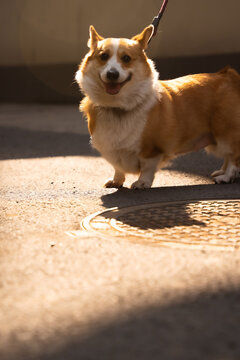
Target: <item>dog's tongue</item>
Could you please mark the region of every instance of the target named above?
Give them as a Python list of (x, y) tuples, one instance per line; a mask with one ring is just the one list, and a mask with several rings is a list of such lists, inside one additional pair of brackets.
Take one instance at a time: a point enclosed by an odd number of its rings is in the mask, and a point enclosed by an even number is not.
[(121, 83), (105, 83), (105, 88), (107, 93), (113, 95), (117, 94), (117, 92), (118, 94), (121, 88)]

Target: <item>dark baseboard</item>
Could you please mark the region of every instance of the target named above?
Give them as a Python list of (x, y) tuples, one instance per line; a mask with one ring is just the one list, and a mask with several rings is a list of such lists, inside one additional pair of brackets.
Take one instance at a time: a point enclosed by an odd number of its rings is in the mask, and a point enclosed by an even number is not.
[(65, 102), (70, 103), (77, 102), (81, 95), (74, 80), (74, 73), (77, 71), (78, 65), (74, 64), (56, 64), (52, 65), (44, 65), (27, 67), (27, 66), (4, 67), (0, 67), (0, 77), (1, 81), (0, 94), (0, 102), (32, 102), (53, 103), (51, 102), (60, 103)]
[[(1, 83), (0, 92), (0, 102), (19, 102), (66, 103), (77, 103), (82, 98), (74, 79), (74, 75), (78, 68), (78, 64), (55, 64), (57, 65), (26, 66), (4, 67), (0, 67), (0, 79)], [(205, 56), (161, 58), (155, 59), (156, 66), (160, 73), (161, 80), (169, 79), (192, 73), (211, 72), (216, 72), (228, 64), (240, 72), (240, 53), (234, 54), (211, 55)]]
[(234, 68), (240, 73), (240, 53), (236, 53), (234, 54), (206, 55), (206, 56), (183, 57), (169, 58), (160, 58), (155, 61), (157, 68), (160, 73), (160, 77), (162, 80), (169, 79), (189, 74), (201, 73), (216, 72), (228, 65)]

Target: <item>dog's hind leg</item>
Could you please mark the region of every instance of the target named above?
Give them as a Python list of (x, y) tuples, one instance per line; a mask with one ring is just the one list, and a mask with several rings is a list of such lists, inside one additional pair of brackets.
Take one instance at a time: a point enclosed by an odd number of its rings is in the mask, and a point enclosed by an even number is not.
[(226, 171), (229, 161), (229, 157), (227, 156), (225, 156), (223, 165), (222, 165), (221, 169), (215, 171), (210, 175), (214, 178), (218, 176), (223, 175)]
[(228, 183), (232, 182), (239, 176), (240, 170), (239, 161), (234, 161), (229, 159), (224, 173), (216, 176), (215, 175), (214, 180), (217, 184), (224, 183)]

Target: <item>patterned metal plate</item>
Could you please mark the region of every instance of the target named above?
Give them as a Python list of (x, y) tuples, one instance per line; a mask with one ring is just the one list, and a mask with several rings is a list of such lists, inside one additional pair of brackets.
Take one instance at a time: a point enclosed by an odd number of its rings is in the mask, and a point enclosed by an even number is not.
[(167, 246), (201, 248), (212, 247), (225, 250), (227, 249), (232, 250), (240, 249), (240, 200), (209, 200), (205, 201), (184, 201), (147, 204), (123, 208), (114, 208), (89, 216), (82, 221), (82, 228), (88, 231), (92, 231), (107, 237), (113, 237), (146, 244), (159, 245)]

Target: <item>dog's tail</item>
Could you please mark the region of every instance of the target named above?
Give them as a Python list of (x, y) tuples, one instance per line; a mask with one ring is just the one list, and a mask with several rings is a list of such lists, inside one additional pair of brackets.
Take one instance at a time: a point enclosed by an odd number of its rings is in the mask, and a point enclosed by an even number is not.
[(226, 66), (217, 73), (221, 74), (225, 74), (240, 78), (240, 74), (234, 69), (229, 65)]
[(218, 73), (224, 76), (228, 76), (233, 82), (237, 87), (239, 90), (240, 92), (240, 74), (234, 69), (230, 67), (232, 66), (227, 66), (218, 72)]

